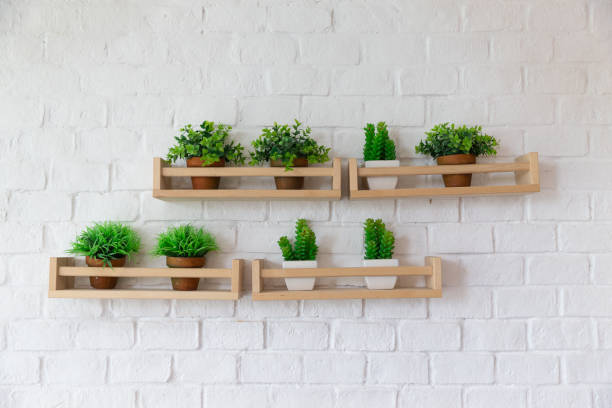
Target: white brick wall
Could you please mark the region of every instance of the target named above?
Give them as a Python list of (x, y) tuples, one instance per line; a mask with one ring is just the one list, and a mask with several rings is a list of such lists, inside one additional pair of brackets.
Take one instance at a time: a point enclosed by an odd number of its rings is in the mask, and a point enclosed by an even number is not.
[[(275, 0), (119, 2), (60, 1), (26, 2), (0, 1), (0, 243), (0, 408), (40, 407), (281, 407), (610, 408), (612, 375), (612, 112), (612, 6), (606, 0), (419, 0), (305, 1)], [(179, 127), (207, 119), (232, 124), (237, 138), (248, 142), (273, 121), (288, 122), (295, 117), (313, 127), (313, 135), (342, 157), (360, 156), (364, 122), (386, 120), (404, 161), (415, 158), (414, 145), (435, 122), (448, 121), (480, 125), (501, 140), (500, 155), (504, 160), (531, 150), (540, 152), (542, 192), (525, 197), (482, 197), (350, 202), (165, 202), (151, 198), (150, 157), (164, 155)], [(421, 263), (424, 255), (442, 255), (444, 267), (443, 299), (345, 300), (255, 303), (247, 296), (238, 301), (96, 300), (46, 299), (47, 259), (61, 254), (84, 224), (107, 218), (129, 222), (143, 235), (143, 253), (135, 262), (159, 266), (164, 261), (145, 256), (158, 232), (175, 222), (190, 221), (211, 229), (224, 249), (208, 259), (212, 266), (226, 266), (232, 257), (246, 258), (247, 290), (250, 259), (263, 257), (274, 263), (281, 261), (275, 241), (291, 231), (296, 217), (310, 218), (321, 243), (321, 263), (359, 266), (362, 241), (360, 223), (368, 216), (384, 217), (397, 233), (397, 256), (405, 263)]]

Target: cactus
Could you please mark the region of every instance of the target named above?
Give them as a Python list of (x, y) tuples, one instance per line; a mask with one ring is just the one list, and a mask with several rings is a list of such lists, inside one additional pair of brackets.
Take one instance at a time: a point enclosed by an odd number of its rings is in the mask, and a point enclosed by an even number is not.
[(310, 228), (305, 219), (298, 219), (296, 223), (295, 232), (295, 241), (293, 247), (287, 236), (284, 236), (279, 239), (278, 243), (285, 261), (315, 260), (318, 251), (318, 247), (316, 244), (316, 237), (314, 233)]
[(364, 129), (365, 133), (364, 160), (395, 160), (396, 158), (395, 144), (393, 140), (389, 138), (387, 126), (385, 122), (379, 122), (375, 127), (374, 124), (368, 123)]
[(393, 255), (395, 240), (393, 233), (387, 229), (381, 219), (374, 220), (370, 218), (366, 220), (364, 227), (364, 241), (365, 259), (391, 259)]

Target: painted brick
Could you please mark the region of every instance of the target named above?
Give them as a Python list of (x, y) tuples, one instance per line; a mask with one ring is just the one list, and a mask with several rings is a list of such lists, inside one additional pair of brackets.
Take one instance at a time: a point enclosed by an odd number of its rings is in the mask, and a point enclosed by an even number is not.
[(559, 383), (559, 362), (557, 357), (553, 355), (529, 354), (515, 355), (517, 354), (502, 354), (497, 356), (496, 363), (496, 374), (497, 382), (503, 384), (526, 384), (530, 385), (545, 384), (555, 384)]
[(121, 349), (130, 348), (134, 343), (134, 325), (130, 322), (124, 322), (102, 321), (97, 320), (93, 321), (85, 321), (79, 324), (76, 331), (75, 342), (77, 347), (87, 349)]
[(407, 408), (415, 406), (443, 408), (458, 408), (462, 407), (462, 399), (460, 387), (439, 387), (406, 387), (401, 391), (399, 401), (399, 407), (403, 408)]
[(428, 364), (428, 358), (423, 354), (376, 353), (368, 356), (368, 370), (367, 379), (368, 383), (381, 384), (427, 384), (429, 381), (428, 375), (429, 371)]
[(183, 382), (210, 383), (232, 383), (236, 381), (237, 377), (237, 360), (235, 354), (214, 352), (198, 352), (181, 353), (176, 356), (174, 362), (174, 371), (178, 379)]
[(509, 388), (495, 387), (479, 387), (468, 389), (465, 396), (465, 407), (470, 408), (484, 408), (496, 405), (517, 407), (518, 408), (523, 408), (527, 407), (527, 395), (526, 390)]
[(545, 255), (534, 257), (528, 260), (527, 282), (530, 284), (585, 284), (589, 282), (590, 276), (590, 267), (588, 257), (581, 255)]
[(297, 321), (293, 322), (279, 321), (272, 321), (267, 324), (267, 347), (271, 349), (288, 350), (320, 350), (328, 348), (329, 338), (329, 328), (326, 322), (303, 322)]
[(557, 293), (554, 288), (508, 288), (498, 290), (495, 295), (496, 301), (496, 313), (498, 317), (506, 318), (545, 316), (555, 316), (559, 314), (558, 307)]
[[(253, 354), (242, 355), (240, 362), (240, 377), (242, 382), (247, 383), (291, 383), (300, 381), (302, 374), (302, 364), (300, 356), (286, 353), (267, 353)], [(265, 370), (261, 369), (265, 366)]]
[(495, 227), (495, 248), (497, 252), (543, 252), (554, 251), (556, 248), (556, 229), (554, 225), (536, 224), (514, 224), (512, 225), (499, 225)]
[(565, 364), (564, 368), (567, 382), (571, 384), (594, 383), (610, 383), (612, 380), (612, 353), (607, 352), (587, 352), (572, 354), (565, 357)]
[(475, 383), (492, 383), (494, 379), (494, 360), (492, 355), (471, 353), (444, 353), (442, 354), (434, 354), (431, 359), (432, 371), (432, 379), (433, 383), (438, 384)]
[(463, 253), (486, 252), (493, 252), (492, 230), (490, 225), (484, 224), (434, 224), (429, 226), (429, 244), (432, 251), (440, 253)]
[(145, 349), (164, 349), (171, 350), (194, 349), (199, 346), (199, 327), (198, 322), (192, 321), (179, 321), (175, 322), (161, 321), (148, 321), (139, 323), (138, 330), (139, 346)]
[(52, 384), (87, 385), (99, 385), (104, 384), (106, 375), (107, 360), (105, 355), (94, 352), (74, 352), (70, 351), (45, 357), (43, 364), (44, 368), (44, 374), (47, 381)]
[(111, 354), (110, 359), (109, 382), (113, 383), (131, 383), (138, 382), (161, 383), (167, 382), (171, 374), (171, 355), (167, 354), (130, 352), (112, 355)]
[(583, 317), (594, 316), (605, 317), (609, 315), (610, 308), (612, 307), (612, 298), (610, 298), (611, 289), (607, 287), (577, 286), (565, 288), (563, 292), (564, 306), (563, 304), (564, 315), (569, 316), (585, 316)]
[(363, 355), (350, 353), (312, 353), (304, 356), (303, 365), (304, 363), (304, 382), (309, 383), (361, 383), (364, 379), (365, 374), (366, 360)]
[(393, 406), (397, 398), (395, 390), (384, 388), (374, 388), (369, 387), (365, 388), (342, 388), (337, 391), (337, 402), (336, 406), (339, 408), (357, 408), (355, 407), (365, 408), (380, 404), (386, 406)]
[(142, 389), (139, 391), (141, 403), (144, 408), (158, 408), (172, 406), (178, 406), (201, 407), (202, 401), (202, 391), (199, 387), (182, 385), (181, 387), (149, 387)]
[(492, 309), (491, 302), (491, 290), (484, 288), (475, 288), (449, 287), (444, 289), (444, 302), (439, 299), (430, 299), (430, 316), (437, 318), (486, 318), (491, 316)]
[(254, 322), (208, 321), (203, 323), (203, 347), (207, 349), (259, 349), (263, 348), (264, 334), (263, 324), (260, 322)]
[(371, 323), (348, 323), (342, 322), (334, 330), (335, 348), (341, 350), (347, 350), (389, 351), (393, 350), (395, 345), (395, 333), (392, 326), (387, 324)]
[(471, 320), (473, 321), (466, 321), (463, 326), (463, 346), (465, 350), (476, 351), (484, 351), (488, 350), (501, 351), (526, 350), (526, 328), (524, 324), (519, 322), (503, 321)]
[(39, 382), (40, 376), (40, 358), (36, 355), (24, 353), (5, 352), (0, 355), (0, 384), (7, 385), (16, 385), (33, 384)]
[(399, 331), (399, 349), (403, 351), (445, 351), (458, 350), (461, 345), (461, 330), (458, 324), (450, 322), (412, 322), (408, 321), (400, 324)]
[(545, 350), (556, 350), (589, 349), (594, 346), (593, 330), (592, 325), (588, 320), (576, 319), (569, 320), (551, 319), (537, 319), (529, 322), (529, 331), (530, 347), (534, 349)]
[[(536, 195), (531, 196), (527, 198), (528, 208), (528, 218), (531, 220), (541, 221), (560, 220), (576, 220), (574, 221), (589, 220), (590, 212), (589, 198), (588, 194), (571, 192), (544, 191)], [(595, 210), (599, 207), (595, 199)]]

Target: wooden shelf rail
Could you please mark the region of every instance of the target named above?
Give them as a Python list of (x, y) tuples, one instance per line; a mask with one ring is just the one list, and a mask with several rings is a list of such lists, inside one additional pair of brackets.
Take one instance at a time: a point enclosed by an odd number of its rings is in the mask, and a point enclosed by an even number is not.
[[(163, 199), (168, 198), (191, 199), (318, 199), (337, 200), (341, 198), (341, 158), (333, 158), (332, 167), (297, 168), (286, 172), (284, 168), (260, 167), (238, 167), (214, 168), (208, 167), (196, 168), (168, 167), (168, 163), (160, 158), (154, 158), (154, 164), (153, 197)], [(184, 189), (172, 189), (169, 178), (178, 177), (191, 177), (193, 176), (228, 177), (264, 177), (283, 176), (306, 177), (332, 177), (331, 189), (323, 190), (304, 189), (298, 190), (250, 189), (216, 189), (206, 190)]]
[[(255, 259), (252, 264), (252, 300), (289, 300), (312, 299), (391, 298), (434, 298), (442, 296), (441, 262), (440, 257), (425, 257), (425, 266), (373, 267), (316, 268), (290, 269), (264, 269), (264, 261), (260, 259)], [(424, 276), (426, 281), (426, 287), (420, 288), (397, 288), (385, 290), (373, 290), (365, 288), (316, 288), (310, 291), (292, 291), (280, 289), (264, 289), (264, 280), (268, 278), (303, 277), (355, 277), (357, 276)]]
[[(239, 298), (241, 285), (241, 276), (243, 265), (243, 259), (233, 259), (231, 269), (211, 268), (156, 268), (122, 267), (117, 268), (101, 267), (74, 267), (74, 258), (68, 257), (50, 258), (49, 298), (104, 298), (157, 299), (204, 299), (235, 300)], [(157, 289), (74, 289), (75, 277), (108, 276), (145, 278), (149, 277), (163, 277), (226, 278), (231, 280), (231, 290), (210, 290), (180, 291)]]
[[(536, 192), (540, 191), (538, 160), (538, 153), (533, 152), (517, 157), (513, 163), (493, 163), (462, 165), (407, 166), (391, 168), (360, 168), (357, 164), (357, 160), (353, 158), (349, 159), (349, 177), (350, 199), (417, 197), (481, 195), (516, 194)], [(505, 172), (515, 173), (515, 185), (473, 186), (463, 187), (401, 188), (390, 190), (368, 190), (359, 188), (359, 179), (363, 177), (397, 176), (438, 175), (450, 174), (479, 173), (496, 173)]]

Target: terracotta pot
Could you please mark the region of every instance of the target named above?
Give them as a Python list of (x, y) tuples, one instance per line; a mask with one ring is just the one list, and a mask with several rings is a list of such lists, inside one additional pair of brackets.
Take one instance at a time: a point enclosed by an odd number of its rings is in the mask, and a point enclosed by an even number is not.
[[(437, 163), (440, 165), (449, 165), (472, 164), (476, 163), (476, 157), (471, 154), (456, 154), (452, 155), (442, 156), (437, 158)], [(443, 180), (446, 187), (466, 187), (471, 185), (472, 174), (450, 174), (448, 175), (443, 175)]]
[[(166, 265), (171, 268), (202, 268), (205, 264), (205, 257), (168, 257), (166, 257)], [(199, 284), (200, 278), (182, 278), (171, 278), (173, 289), (179, 291), (190, 291), (197, 290)]]
[[(277, 190), (285, 190), (289, 189), (296, 190), (303, 189), (304, 181), (304, 177), (296, 177), (274, 176), (275, 182)], [(307, 158), (296, 158), (294, 160), (293, 167), (308, 167), (308, 162)], [(284, 167), (281, 160), (271, 160), (270, 163), (271, 167)], [(292, 172), (290, 170), (288, 173)]]
[[(89, 278), (91, 286), (96, 289), (113, 289), (116, 285), (118, 281), (118, 277), (110, 277), (90, 276)], [(103, 260), (86, 256), (86, 264), (90, 267), (108, 267), (105, 265)], [(118, 267), (123, 267), (126, 262), (126, 256), (121, 258), (111, 260), (111, 265), (113, 268)]]
[[(219, 189), (220, 177), (191, 177), (192, 185), (192, 189)], [(225, 159), (221, 159), (218, 161), (208, 165), (202, 166), (202, 161), (200, 157), (193, 157), (186, 160), (187, 167), (225, 167)]]

